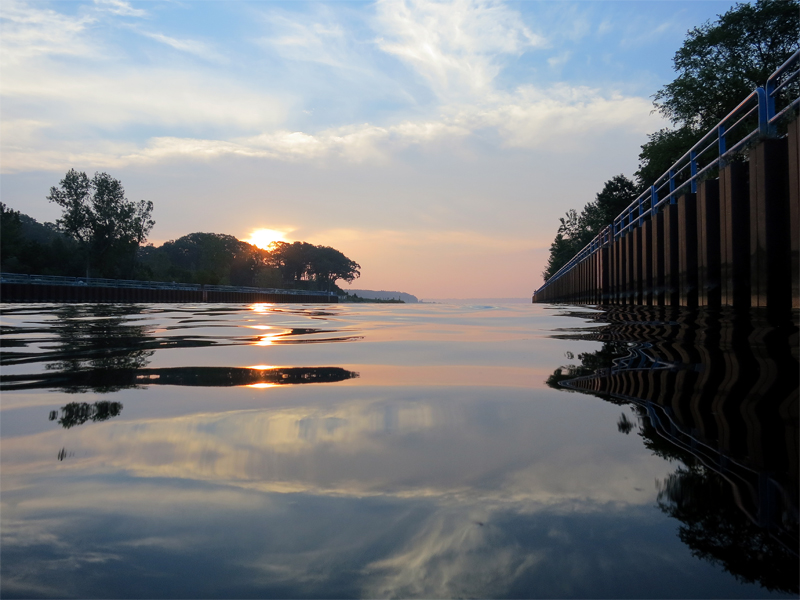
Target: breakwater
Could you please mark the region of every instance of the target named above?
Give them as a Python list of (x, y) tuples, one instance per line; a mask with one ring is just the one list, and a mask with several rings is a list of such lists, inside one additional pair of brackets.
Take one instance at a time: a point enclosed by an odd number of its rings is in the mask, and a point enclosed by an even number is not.
[(291, 290), (162, 282), (25, 275), (2, 273), (0, 277), (0, 302), (7, 303), (17, 302), (94, 303), (196, 303), (209, 302), (254, 303), (258, 302), (273, 303), (338, 303), (338, 297), (335, 293), (301, 290)]
[(613, 222), (533, 294), (533, 302), (563, 302), (612, 305), (765, 308), (778, 312), (800, 307), (800, 126), (796, 116), (800, 98), (780, 99), (784, 107), (777, 111), (775, 105), (779, 92), (789, 90), (799, 77), (800, 51), (770, 77), (765, 88), (758, 88), (632, 203)]

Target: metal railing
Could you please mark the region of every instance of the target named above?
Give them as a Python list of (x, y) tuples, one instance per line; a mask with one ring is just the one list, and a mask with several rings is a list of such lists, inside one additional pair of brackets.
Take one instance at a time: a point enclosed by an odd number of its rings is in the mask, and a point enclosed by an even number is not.
[(330, 297), (338, 296), (335, 292), (289, 289), (263, 288), (240, 286), (211, 285), (168, 282), (110, 279), (102, 278), (72, 277), (5, 273), (0, 273), (0, 285), (8, 283), (68, 286), (103, 287), (138, 289), (178, 290), (191, 291), (210, 291), (252, 293), (294, 295), (324, 295)]
[(779, 122), (800, 106), (800, 95), (790, 100), (780, 109), (775, 108), (781, 93), (788, 90), (792, 83), (800, 82), (800, 50), (797, 50), (788, 60), (769, 76), (764, 87), (757, 88), (696, 143), (647, 189), (643, 192), (591, 241), (542, 285), (535, 293), (541, 292), (599, 249), (639, 227), (667, 204), (675, 204), (679, 196), (687, 192), (696, 193), (698, 182), (707, 177), (716, 169), (720, 169), (755, 140), (775, 136)]

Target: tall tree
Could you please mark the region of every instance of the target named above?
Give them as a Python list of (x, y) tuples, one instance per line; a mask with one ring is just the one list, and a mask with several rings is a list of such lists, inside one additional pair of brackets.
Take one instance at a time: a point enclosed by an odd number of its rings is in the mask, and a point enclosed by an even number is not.
[(141, 200), (137, 203), (127, 200), (121, 183), (105, 173), (98, 173), (90, 180), (85, 173), (70, 169), (57, 187), (52, 187), (47, 199), (63, 208), (62, 216), (57, 222), (58, 228), (79, 243), (84, 253), (87, 276), (94, 274), (106, 277), (129, 277), (133, 275), (137, 249), (146, 239), (155, 222), (151, 218), (154, 203)]
[(582, 232), (581, 239), (584, 245), (593, 239), (602, 229), (611, 224), (616, 217), (635, 200), (638, 195), (638, 190), (636, 184), (621, 173), (605, 182), (603, 189), (597, 193), (595, 201), (586, 205), (579, 218), (580, 228)]
[(222, 234), (196, 232), (171, 240), (156, 248), (150, 246), (143, 248), (140, 253), (142, 261), (152, 277), (159, 280), (168, 280), (190, 282), (205, 284), (250, 286), (256, 284), (256, 278), (260, 270), (266, 267), (269, 253), (230, 235)]
[(340, 279), (350, 283), (360, 276), (360, 265), (347, 257), (341, 252), (331, 247), (325, 246), (315, 246), (309, 268), (312, 275), (319, 284), (320, 289), (328, 289)]
[(633, 181), (620, 174), (607, 181), (593, 202), (588, 203), (580, 214), (572, 208), (561, 218), (556, 238), (551, 245), (547, 266), (542, 274), (545, 281), (553, 275), (608, 225), (612, 223), (615, 217), (636, 198), (638, 190)]
[(314, 286), (318, 289), (328, 289), (340, 279), (351, 282), (360, 275), (360, 265), (351, 260), (338, 250), (325, 246), (317, 246), (304, 242), (276, 242), (270, 245), (270, 256), (269, 263), (280, 270), (285, 283), (290, 284), (296, 284), (301, 281), (312, 281)]
[(709, 21), (689, 31), (683, 44), (673, 58), (674, 69), (678, 74), (675, 80), (661, 88), (654, 96), (656, 109), (678, 127), (687, 126), (704, 132), (712, 127), (757, 87), (765, 85), (767, 77), (797, 50), (800, 36), (800, 3), (796, 0), (758, 0), (753, 3), (737, 4), (714, 22)]
[(689, 31), (683, 44), (673, 58), (674, 69), (678, 76), (654, 94), (654, 105), (657, 111), (671, 122), (675, 129), (663, 129), (650, 135), (639, 156), (638, 184), (647, 187), (757, 87), (765, 85), (767, 77), (797, 50), (800, 36), (800, 2), (796, 0), (758, 0), (753, 3), (738, 4), (714, 21), (709, 21)]

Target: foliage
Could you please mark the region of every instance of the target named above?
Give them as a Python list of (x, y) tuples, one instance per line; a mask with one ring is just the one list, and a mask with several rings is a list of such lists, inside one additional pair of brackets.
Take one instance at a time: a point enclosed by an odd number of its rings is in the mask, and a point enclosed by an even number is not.
[(756, 88), (765, 85), (767, 78), (797, 50), (800, 36), (800, 2), (796, 0), (758, 0), (754, 3), (738, 4), (714, 21), (709, 21), (689, 31), (683, 44), (673, 58), (674, 69), (678, 76), (654, 94), (654, 105), (657, 111), (671, 122), (676, 129), (663, 129), (650, 135), (639, 156), (638, 183), (645, 186), (649, 185), (683, 155), (708, 131), (712, 128)]
[(596, 196), (595, 200), (587, 204), (579, 215), (573, 208), (569, 210), (564, 217), (559, 219), (560, 223), (556, 237), (551, 246), (547, 265), (543, 274), (545, 281), (551, 277), (608, 225), (612, 223), (614, 218), (632, 202), (636, 199), (638, 191), (634, 182), (622, 175), (617, 175), (605, 183), (603, 189)]
[(597, 194), (594, 202), (587, 205), (581, 216), (582, 228), (591, 234), (587, 243), (608, 225), (612, 224), (614, 219), (637, 198), (639, 191), (633, 181), (621, 174), (613, 177), (605, 183), (601, 191)]
[(261, 271), (267, 269), (268, 253), (231, 235), (196, 232), (168, 242), (157, 248), (150, 246), (144, 247), (140, 253), (140, 260), (148, 276), (156, 280), (221, 285), (254, 286)]
[(62, 217), (56, 222), (59, 229), (78, 243), (82, 251), (86, 266), (86, 274), (107, 277), (133, 277), (137, 249), (144, 241), (155, 223), (151, 217), (153, 206), (152, 202), (141, 200), (137, 203), (126, 200), (121, 182), (104, 173), (98, 173), (90, 180), (85, 173), (70, 169), (57, 187), (52, 187), (47, 199), (63, 208)]
[(565, 238), (562, 233), (558, 233), (550, 247), (548, 261), (545, 270), (542, 274), (545, 281), (549, 279), (574, 256), (579, 249), (573, 239)]
[(57, 231), (54, 225), (48, 223), (43, 225), (26, 215), (9, 208), (0, 202), (0, 266), (4, 272), (23, 273), (35, 273), (45, 275), (59, 275), (78, 276), (83, 270), (83, 262), (80, 257), (80, 250), (76, 242)]
[(354, 293), (350, 294), (345, 292), (344, 295), (340, 294), (339, 298), (341, 302), (358, 303), (405, 303), (404, 300), (397, 298), (367, 298), (361, 297)]
[(326, 246), (316, 246), (300, 241), (291, 243), (279, 242), (271, 243), (268, 263), (279, 270), (286, 284), (295, 284), (302, 281), (314, 282), (314, 288), (327, 290), (336, 284), (337, 280), (341, 279), (349, 283), (360, 276), (360, 265), (347, 257), (336, 249)]
[(337, 291), (336, 282), (341, 279), (349, 283), (360, 276), (360, 265), (332, 247), (299, 242), (276, 242), (269, 252), (227, 234), (195, 232), (159, 246), (143, 245), (154, 224), (151, 216), (154, 204), (142, 200), (137, 203), (126, 200), (122, 184), (105, 173), (98, 173), (91, 179), (84, 173), (71, 169), (56, 187), (51, 188), (48, 200), (62, 206), (63, 212), (56, 224), (39, 224), (35, 220), (0, 203), (0, 259), (4, 271), (69, 276), (99, 276), (113, 278), (131, 278), (192, 283), (277, 288), (289, 286), (303, 289)]
[[(640, 190), (649, 187), (694, 145), (700, 136), (695, 130), (689, 127), (683, 127), (676, 129), (664, 128), (648, 135), (648, 141), (643, 144), (639, 156), (639, 167), (635, 174)], [(687, 172), (683, 172), (678, 179), (679, 183), (687, 177)]]
[[(674, 126), (651, 133), (641, 149), (635, 183), (620, 174), (606, 182), (602, 191), (578, 214), (572, 209), (561, 219), (557, 234), (550, 248), (550, 255), (543, 276), (546, 281), (588, 243), (643, 191), (647, 189), (713, 127), (757, 87), (764, 85), (768, 76), (797, 50), (800, 33), (800, 0), (759, 0), (749, 4), (737, 4), (723, 15), (689, 31), (683, 44), (674, 56), (673, 63), (677, 77), (654, 94), (654, 108)], [(687, 177), (684, 173), (679, 175), (678, 182)]]
[(764, 85), (769, 75), (797, 50), (800, 33), (800, 3), (796, 0), (758, 0), (754, 3), (737, 4), (714, 22), (709, 21), (689, 31), (683, 44), (673, 58), (674, 69), (678, 74), (675, 80), (661, 88), (654, 96), (656, 109), (678, 127), (687, 127), (704, 132), (713, 127), (755, 88)]

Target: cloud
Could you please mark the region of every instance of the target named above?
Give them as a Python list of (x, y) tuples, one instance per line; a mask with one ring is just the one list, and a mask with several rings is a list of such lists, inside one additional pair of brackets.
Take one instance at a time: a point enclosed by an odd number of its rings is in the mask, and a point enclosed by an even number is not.
[(262, 16), (274, 34), (257, 40), (260, 45), (276, 52), (281, 56), (293, 60), (308, 61), (342, 69), (353, 69), (353, 59), (360, 62), (350, 49), (351, 39), (344, 27), (339, 23), (335, 14), (329, 8), (321, 7), (318, 15), (302, 15), (302, 19), (290, 13), (274, 11)]
[[(327, 129), (314, 133), (284, 130), (275, 130), (255, 135), (224, 139), (160, 136), (151, 138), (142, 146), (126, 144), (104, 160), (106, 165), (121, 165), (140, 162), (152, 162), (177, 157), (202, 160), (229, 155), (293, 161), (318, 161), (332, 158), (357, 163), (387, 163), (398, 152), (410, 147), (426, 147), (437, 144), (459, 144), (478, 135), (495, 137), (499, 146), (529, 150), (545, 148), (553, 152), (569, 152), (611, 132), (643, 134), (659, 125), (661, 118), (650, 114), (650, 101), (644, 98), (607, 94), (588, 88), (577, 88), (561, 85), (546, 91), (530, 87), (521, 88), (513, 94), (495, 94), (490, 104), (443, 107), (438, 119), (407, 120), (392, 125), (380, 126), (367, 123)], [(126, 77), (117, 89), (105, 87), (103, 78), (79, 84), (66, 80), (56, 89), (62, 104), (71, 104), (74, 113), (108, 126), (124, 121), (139, 122), (224, 124), (245, 129), (267, 124), (270, 118), (280, 114), (280, 107), (274, 102), (272, 111), (264, 109), (265, 101), (256, 95), (241, 94), (232, 102), (228, 92), (204, 92), (202, 82), (170, 72), (158, 73), (160, 93), (151, 92), (146, 82), (134, 76)], [(15, 171), (31, 167), (26, 160), (20, 162), (18, 154), (31, 142), (31, 127), (42, 127), (41, 121), (20, 118), (8, 131), (4, 146), (4, 171)], [(10, 96), (44, 96), (57, 93), (54, 88), (29, 79), (25, 84), (12, 85), (6, 92)], [(89, 89), (97, 91), (85, 105), (81, 100)], [(70, 144), (74, 151), (79, 145), (73, 140)], [(52, 168), (57, 165), (42, 164), (40, 168)], [(154, 81), (154, 74), (149, 74), (148, 81)]]
[(381, 50), (395, 56), (415, 69), (441, 97), (462, 93), (479, 93), (490, 88), (492, 82), (501, 69), (504, 56), (519, 56), (527, 49), (547, 45), (544, 38), (530, 31), (522, 21), (520, 15), (499, 2), (488, 0), (457, 0), (447, 3), (430, 0), (381, 0), (377, 5), (376, 28), (380, 33), (377, 43)]
[(496, 596), (505, 595), (518, 577), (544, 559), (545, 550), (532, 551), (517, 544), (498, 543), (503, 534), (491, 524), (484, 526), (490, 511), (472, 508), (472, 515), (459, 506), (460, 510), (449, 511), (442, 509), (432, 515), (405, 548), (388, 558), (376, 561), (366, 566), (365, 570), (367, 574), (365, 596), (374, 597), (422, 597), (437, 598), (469, 596)]
[(146, 31), (139, 29), (134, 30), (139, 34), (159, 42), (179, 51), (189, 53), (204, 59), (216, 62), (225, 62), (221, 54), (212, 49), (209, 45), (199, 41), (188, 39), (178, 39), (159, 33)]
[(168, 68), (160, 68), (143, 71), (132, 68), (119, 69), (114, 73), (96, 73), (89, 69), (58, 70), (54, 64), (38, 62), (30, 65), (9, 66), (4, 69), (3, 95), (5, 119), (31, 118), (27, 114), (36, 114), (36, 120), (46, 121), (62, 129), (76, 125), (83, 130), (101, 128), (118, 129), (127, 125), (143, 126), (157, 124), (176, 126), (202, 126), (206, 129), (221, 126), (252, 130), (275, 124), (282, 119), (284, 110), (280, 103), (267, 95), (258, 93), (223, 77), (213, 77), (211, 81), (201, 72), (184, 72)]
[(113, 14), (121, 16), (142, 17), (147, 16), (147, 12), (141, 9), (134, 9), (129, 3), (122, 0), (94, 0), (95, 6), (102, 10), (105, 10)]
[[(0, 17), (2, 25), (2, 62), (4, 66), (18, 63), (26, 58), (41, 55), (63, 55), (67, 56), (88, 55), (93, 53), (93, 49), (82, 39), (82, 35), (89, 25), (93, 24), (96, 20), (94, 16), (86, 14), (78, 17), (69, 16), (52, 10), (35, 8), (16, 0), (4, 1)], [(9, 79), (8, 74), (4, 73), (3, 87), (7, 86)]]

